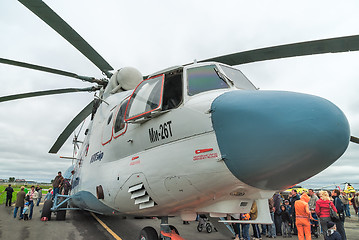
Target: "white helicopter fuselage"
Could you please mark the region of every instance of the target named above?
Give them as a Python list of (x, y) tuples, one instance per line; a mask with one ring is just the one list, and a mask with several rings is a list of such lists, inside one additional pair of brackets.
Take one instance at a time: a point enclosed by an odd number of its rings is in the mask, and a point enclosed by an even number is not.
[[(252, 133), (245, 125), (251, 126), (251, 121), (241, 123), (243, 114), (238, 114), (239, 118), (234, 120), (234, 125), (226, 130), (226, 123), (231, 124), (231, 114), (214, 115), (214, 111), (221, 112), (220, 107), (226, 96), (246, 94), (256, 96), (257, 89), (238, 89), (230, 80), (223, 77), (224, 73), (216, 73), (227, 84), (226, 88), (200, 92), (191, 96), (187, 93), (191, 87), (187, 81), (188, 69), (212, 66), (220, 68), (214, 64), (194, 64), (183, 68), (182, 79), (182, 101), (174, 108), (167, 110), (161, 110), (137, 119), (124, 121), (120, 128), (116, 129), (117, 115), (126, 108), (126, 114), (129, 110), (127, 102), (130, 97), (140, 97), (130, 91), (113, 94), (103, 100), (97, 110), (88, 128), (88, 133), (77, 158), (72, 181), (72, 204), (83, 209), (105, 214), (115, 213), (148, 216), (165, 216), (180, 215), (185, 220), (194, 220), (197, 213), (208, 213), (212, 216), (224, 216), (229, 213), (248, 213), (255, 199), (261, 212), (257, 221), (271, 223), (267, 199), (272, 196), (277, 186), (287, 187), (298, 182), (300, 178), (307, 178), (313, 174), (307, 170), (283, 182), (270, 172), (259, 172), (263, 169), (278, 171), (276, 165), (289, 165), (294, 168), (299, 160), (308, 161), (308, 151), (299, 148), (298, 153), (286, 152), (287, 147), (280, 143), (279, 150), (263, 148), (268, 159), (261, 160), (262, 156), (248, 159), (249, 155), (256, 155), (256, 149), (242, 156), (239, 155), (252, 147), (241, 143), (238, 147), (245, 146), (238, 152), (232, 153), (237, 147), (228, 150), (226, 147), (235, 144), (236, 137), (250, 139), (249, 135), (278, 139), (283, 137), (273, 135), (280, 131), (271, 129)], [(255, 119), (267, 114), (271, 118), (276, 115), (276, 109), (265, 106), (265, 112), (259, 112)], [(242, 174), (238, 169), (244, 169), (252, 167), (253, 180), (243, 173), (246, 183), (240, 180)], [(232, 128), (234, 133), (230, 140), (223, 141), (223, 135), (231, 135)], [(241, 100), (230, 100), (228, 104), (240, 105)], [(300, 120), (307, 121), (307, 115), (300, 112)], [(310, 156), (316, 157), (317, 151), (309, 149)], [(246, 129), (237, 132), (237, 122)], [(260, 140), (258, 140), (258, 150), (263, 154)], [(315, 169), (316, 174), (324, 166), (320, 164)], [(265, 117), (264, 122), (273, 122), (269, 117)], [(267, 163), (272, 164), (275, 168), (265, 167)], [(332, 158), (325, 163), (326, 166), (333, 162)], [(227, 165), (238, 161), (234, 167)], [(281, 93), (264, 93), (265, 96), (269, 94), (283, 94)], [(268, 102), (265, 98), (259, 105)], [(279, 127), (283, 128), (283, 123), (278, 123)], [(290, 159), (292, 155), (296, 155), (296, 159)], [(279, 116), (280, 120), (288, 118)], [(319, 156), (326, 159), (327, 155)], [(290, 125), (294, 121), (289, 119)], [(258, 104), (251, 107), (255, 109)], [(335, 161), (338, 157), (336, 152)]]

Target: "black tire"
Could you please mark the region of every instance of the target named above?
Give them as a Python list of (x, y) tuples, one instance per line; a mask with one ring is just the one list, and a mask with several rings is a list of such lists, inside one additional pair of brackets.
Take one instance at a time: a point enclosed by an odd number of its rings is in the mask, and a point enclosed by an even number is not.
[(203, 228), (203, 225), (202, 224), (198, 224), (197, 229), (199, 232), (202, 232)]
[(64, 221), (66, 218), (66, 210), (59, 210), (61, 211), (57, 211), (56, 220), (59, 221)]
[(212, 230), (212, 226), (208, 223), (206, 225), (206, 229), (207, 233), (211, 233), (213, 229)]
[(156, 240), (160, 239), (158, 237), (157, 231), (152, 227), (146, 227), (141, 230), (141, 231), (138, 239), (141, 240)]
[[(61, 211), (57, 211), (56, 220), (59, 221), (64, 221), (66, 218), (66, 210), (59, 210)], [(62, 205), (59, 206), (62, 208), (67, 208), (67, 203), (66, 203)]]
[(177, 228), (172, 225), (169, 225), (170, 229), (176, 231), (174, 232), (178, 235), (180, 235), (177, 229), (175, 229)]
[(49, 222), (51, 219), (51, 209), (53, 205), (53, 204), (52, 200), (46, 200), (44, 203), (41, 215), (41, 218), (46, 217), (48, 220)]

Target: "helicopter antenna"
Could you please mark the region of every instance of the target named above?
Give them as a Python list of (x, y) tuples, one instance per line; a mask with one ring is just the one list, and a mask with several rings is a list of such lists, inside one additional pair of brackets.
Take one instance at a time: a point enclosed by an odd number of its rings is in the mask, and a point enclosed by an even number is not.
[(77, 134), (76, 133), (74, 130), (73, 146), (74, 144), (73, 152), (72, 163), (73, 165), (73, 160), (76, 159), (77, 151), (79, 148), (78, 142), (79, 143), (83, 143), (83, 142), (78, 140), (79, 135), (81, 131), (86, 120), (86, 118), (82, 123), (79, 130)]

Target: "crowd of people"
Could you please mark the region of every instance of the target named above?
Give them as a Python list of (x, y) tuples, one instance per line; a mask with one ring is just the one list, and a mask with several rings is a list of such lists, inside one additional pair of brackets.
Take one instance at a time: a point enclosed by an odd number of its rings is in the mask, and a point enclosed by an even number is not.
[[(314, 192), (312, 188), (307, 192), (300, 194), (294, 188), (288, 196), (283, 197), (279, 192), (275, 193), (272, 198), (268, 200), (270, 213), (273, 223), (269, 225), (261, 224), (251, 224), (253, 229), (253, 240), (263, 239), (261, 237), (274, 238), (281, 236), (284, 238), (290, 238), (294, 235), (298, 235), (298, 240), (311, 240), (312, 234), (318, 238), (321, 234), (325, 240), (346, 240), (346, 235), (344, 227), (345, 217), (351, 217), (349, 206), (349, 200), (351, 202), (356, 214), (358, 214), (359, 200), (359, 192), (354, 196), (350, 196), (346, 193), (337, 189), (330, 191), (324, 191)], [(250, 224), (243, 223), (232, 223), (235, 234), (235, 240), (250, 240), (251, 238), (249, 234)], [(255, 220), (257, 217), (257, 207), (255, 201), (249, 213), (245, 214), (233, 214), (229, 216), (229, 220)]]
[[(22, 186), (16, 196), (16, 199), (14, 211), (14, 218), (16, 218), (18, 214), (18, 210), (19, 212), (19, 219), (22, 220), (22, 219), (27, 220), (31, 220), (33, 215), (33, 210), (35, 205), (38, 206), (41, 201), (42, 197), (42, 188), (38, 186), (35, 189), (35, 186), (31, 186), (31, 188), (26, 194), (25, 189), (25, 188), (26, 187)], [(20, 212), (19, 210), (20, 207)]]
[(298, 240), (311, 239), (312, 233), (317, 237), (322, 233), (325, 240), (330, 240), (335, 239), (342, 240), (346, 240), (346, 235), (344, 227), (345, 217), (351, 217), (349, 206), (349, 201), (351, 201), (357, 215), (358, 212), (359, 200), (359, 194), (357, 194), (350, 199), (348, 194), (337, 189), (330, 191), (324, 191), (314, 192), (313, 189), (309, 189), (308, 193), (305, 192), (300, 195), (294, 188), (287, 199), (283, 198), (279, 193), (275, 193), (269, 201), (269, 205), (271, 216), (273, 221), (273, 225), (262, 225), (262, 235), (265, 234), (271, 238), (275, 238), (276, 236), (291, 237), (293, 234), (298, 236)]
[[(16, 218), (19, 214), (19, 220), (31, 220), (33, 216), (34, 205), (38, 206), (41, 202), (42, 198), (42, 189), (38, 184), (37, 187), (31, 186), (30, 190), (25, 189), (25, 186), (21, 186), (20, 191), (16, 194), (16, 198), (13, 217)], [(67, 195), (70, 188), (70, 183), (63, 177), (61, 172), (59, 170), (58, 174), (53, 181), (53, 188), (48, 189), (48, 191), (44, 199), (44, 203), (47, 200), (52, 200), (56, 194), (60, 194), (59, 193), (61, 186), (63, 190), (63, 194)], [(14, 191), (10, 183), (5, 190), (7, 195), (6, 196), (6, 202), (5, 206), (12, 206), (12, 198)]]

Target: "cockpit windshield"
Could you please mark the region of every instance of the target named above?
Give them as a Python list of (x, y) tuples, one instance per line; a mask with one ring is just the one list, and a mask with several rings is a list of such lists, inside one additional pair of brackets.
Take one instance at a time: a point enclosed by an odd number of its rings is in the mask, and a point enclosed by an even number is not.
[(223, 78), (221, 78), (219, 73), (218, 72), (216, 65), (208, 65), (206, 66), (197, 67), (193, 68), (189, 68), (187, 71), (188, 87), (188, 95), (191, 96), (203, 92), (216, 89), (222, 89), (229, 88), (228, 84), (226, 82)]
[(240, 89), (249, 90), (256, 90), (256, 88), (246, 77), (240, 70), (223, 65), (220, 65), (226, 76), (232, 81), (233, 81), (235, 87)]

